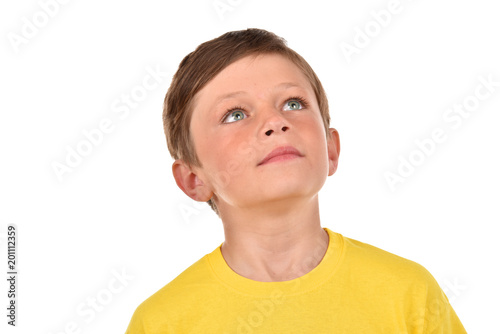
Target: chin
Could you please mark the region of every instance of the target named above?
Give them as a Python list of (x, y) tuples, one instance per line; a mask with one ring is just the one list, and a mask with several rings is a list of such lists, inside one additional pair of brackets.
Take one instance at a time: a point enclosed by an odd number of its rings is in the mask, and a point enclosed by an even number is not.
[(259, 192), (260, 196), (262, 200), (272, 201), (276, 201), (286, 199), (290, 199), (303, 197), (305, 198), (313, 196), (317, 193), (316, 187), (311, 187), (312, 184), (305, 185), (303, 184), (289, 184), (284, 185), (270, 184)]

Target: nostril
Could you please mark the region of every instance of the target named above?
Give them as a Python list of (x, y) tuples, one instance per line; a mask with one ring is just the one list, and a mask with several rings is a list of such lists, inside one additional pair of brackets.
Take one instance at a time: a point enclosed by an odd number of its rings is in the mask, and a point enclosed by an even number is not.
[[(274, 130), (269, 130), (264, 133), (268, 136), (273, 132), (273, 131)], [(283, 130), (281, 131), (285, 131), (289, 129), (288, 128), (287, 126), (283, 126), (281, 129)]]

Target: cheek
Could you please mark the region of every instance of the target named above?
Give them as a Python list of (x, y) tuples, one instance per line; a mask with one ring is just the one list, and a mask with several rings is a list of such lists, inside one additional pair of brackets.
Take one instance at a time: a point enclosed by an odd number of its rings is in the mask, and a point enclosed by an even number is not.
[(325, 127), (320, 117), (321, 116), (316, 115), (313, 117), (305, 117), (302, 121), (302, 125), (300, 124), (298, 125), (299, 129), (302, 128), (307, 129), (307, 131), (311, 134), (309, 135), (313, 137), (320, 138), (321, 137), (326, 139)]
[[(252, 142), (247, 140), (232, 141), (226, 142), (210, 153), (212, 157), (211, 174), (216, 185), (220, 191), (224, 192), (234, 188), (239, 188), (246, 182), (248, 182), (249, 178), (252, 174), (254, 169), (257, 165), (259, 158), (256, 146), (257, 142)], [(241, 140), (244, 136), (239, 136)]]
[(318, 155), (325, 156), (326, 161), (328, 158), (328, 151), (326, 135), (325, 128), (322, 120), (318, 118), (310, 123), (308, 129), (310, 130), (309, 134), (310, 134), (309, 138), (311, 147)]
[(238, 160), (235, 156), (235, 146), (223, 140), (219, 140), (216, 138), (211, 138), (210, 141), (206, 140), (200, 144), (200, 158), (202, 161), (205, 173), (211, 180), (215, 187), (219, 188), (228, 186), (230, 182), (234, 182), (234, 178), (236, 173), (235, 171), (238, 167)]

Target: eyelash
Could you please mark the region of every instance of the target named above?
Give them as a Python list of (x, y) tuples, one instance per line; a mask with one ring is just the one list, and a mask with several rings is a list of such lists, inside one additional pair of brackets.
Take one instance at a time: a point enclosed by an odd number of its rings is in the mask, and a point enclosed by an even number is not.
[[(292, 100), (298, 101), (302, 106), (302, 109), (304, 109), (308, 107), (308, 102), (302, 97), (298, 96), (294, 96), (285, 100), (285, 103)], [(245, 111), (245, 109), (244, 108), (240, 106), (236, 106), (228, 109), (221, 119), (221, 123), (225, 123), (224, 121), (228, 115), (229, 115), (233, 112), (238, 110)]]

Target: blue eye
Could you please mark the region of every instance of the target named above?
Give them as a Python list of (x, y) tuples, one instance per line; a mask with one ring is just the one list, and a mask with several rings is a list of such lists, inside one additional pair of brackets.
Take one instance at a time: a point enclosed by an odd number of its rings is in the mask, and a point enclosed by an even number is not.
[[(246, 116), (239, 106), (228, 111), (224, 117), (223, 120), (224, 123), (229, 123), (237, 121), (242, 119)], [(233, 120), (229, 121), (227, 121), (225, 120), (229, 118), (229, 119), (233, 118)]]
[(286, 106), (290, 109), (285, 109), (288, 110), (299, 110), (303, 108), (301, 101), (300, 101), (297, 99), (291, 99), (286, 102), (285, 106)]
[[(246, 118), (247, 116), (245, 113), (244, 108), (240, 106), (236, 106), (227, 110), (221, 121), (223, 123), (230, 123), (238, 121)], [(290, 97), (285, 103), (284, 110), (289, 111), (300, 110), (308, 107), (308, 104), (304, 98), (300, 97)]]

